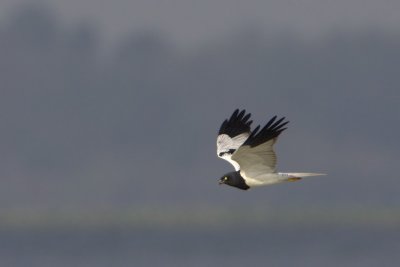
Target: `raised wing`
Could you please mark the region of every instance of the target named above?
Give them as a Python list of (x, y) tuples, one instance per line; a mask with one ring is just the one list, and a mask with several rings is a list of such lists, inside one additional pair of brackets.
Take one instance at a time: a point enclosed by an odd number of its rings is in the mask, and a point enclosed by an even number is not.
[(285, 118), (282, 118), (276, 121), (277, 116), (274, 116), (259, 132), (260, 126), (257, 126), (240, 148), (232, 155), (231, 160), (236, 162), (240, 166), (240, 170), (243, 177), (249, 177), (254, 178), (260, 175), (268, 173), (275, 173), (276, 161), (276, 155), (273, 149), (273, 145), (276, 141), (277, 137), (287, 128), (283, 128), (289, 121), (283, 122)]
[(232, 164), (237, 171), (239, 167), (237, 163), (231, 160), (231, 156), (247, 139), (250, 135), (250, 127), (252, 123), (250, 119), (251, 114), (246, 114), (245, 110), (240, 111), (237, 108), (233, 113), (230, 118), (225, 120), (220, 127), (217, 139), (217, 153), (218, 157), (226, 160)]

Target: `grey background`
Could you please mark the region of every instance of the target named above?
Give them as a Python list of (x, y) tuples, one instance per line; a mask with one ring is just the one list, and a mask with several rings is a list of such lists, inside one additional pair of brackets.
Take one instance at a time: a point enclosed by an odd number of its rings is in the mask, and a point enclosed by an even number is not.
[(364, 28), (377, 27), (382, 30), (397, 31), (400, 20), (398, 13), (400, 3), (395, 0), (384, 0), (380, 1), (368, 0), (287, 0), (250, 0), (246, 1), (234, 0), (205, 0), (201, 1), (181, 0), (120, 0), (114, 1), (96, 0), (2, 0), (0, 4), (0, 13), (3, 18), (21, 4), (34, 3), (52, 7), (57, 14), (57, 18), (68, 25), (72, 25), (79, 21), (91, 22), (98, 26), (107, 37), (105, 37), (109, 43), (116, 43), (114, 39), (130, 33), (134, 30), (151, 29), (156, 28), (166, 33), (181, 44), (197, 44), (219, 39), (218, 35), (225, 35), (240, 28), (257, 27), (261, 31), (279, 32), (283, 29), (297, 33), (308, 37), (324, 35), (328, 30), (337, 29), (345, 29), (358, 30)]
[[(166, 205), (225, 205), (237, 197), (246, 204), (262, 201), (266, 206), (276, 201), (283, 205), (303, 202), (309, 204), (396, 206), (399, 200), (396, 164), (398, 157), (399, 113), (398, 72), (400, 39), (397, 31), (387, 31), (391, 26), (388, 16), (380, 15), (381, 22), (387, 21), (388, 28), (343, 29), (325, 32), (321, 38), (304, 40), (299, 33), (280, 32), (286, 25), (277, 23), (274, 33), (266, 34), (260, 26), (237, 31), (204, 44), (178, 49), (177, 41), (162, 31), (156, 17), (148, 20), (152, 30), (135, 31), (127, 36), (122, 36), (103, 54), (101, 27), (82, 22), (87, 18), (81, 17), (68, 26), (58, 19), (57, 12), (72, 17), (87, 9), (86, 1), (72, 9), (72, 3), (60, 1), (51, 5), (34, 5), (22, 6), (3, 16), (1, 31), (1, 96), (2, 157), (1, 202), (4, 209), (83, 209), (87, 208), (112, 209)], [(215, 135), (221, 122), (237, 107), (253, 112), (256, 123), (264, 123), (273, 115), (285, 116), (292, 122), (276, 146), (279, 158), (279, 169), (285, 171), (308, 171), (327, 172), (329, 176), (300, 183), (255, 190), (249, 194), (216, 186), (216, 179), (232, 167), (215, 157)], [(218, 22), (211, 3), (205, 11), (192, 5), (182, 5), (196, 17), (199, 11)], [(372, 18), (358, 16), (354, 6), (354, 20), (364, 20), (366, 26)], [(115, 7), (141, 7), (140, 2), (123, 3)], [(192, 22), (180, 29), (171, 28), (175, 33), (184, 35)], [(297, 13), (297, 20), (306, 23), (307, 19), (290, 7), (287, 12)], [(99, 16), (97, 20), (110, 24), (119, 23), (108, 18)], [(163, 12), (154, 6), (144, 5), (142, 10)], [(252, 10), (262, 3), (246, 5), (243, 9)], [(249, 17), (235, 17), (235, 24)], [(106, 8), (98, 5), (99, 15)], [(226, 3), (238, 12), (242, 9)], [(65, 5), (71, 9), (56, 9)], [(171, 23), (177, 19), (165, 17)]]
[[(381, 227), (399, 227), (399, 178), (397, 164), (399, 157), (399, 66), (400, 62), (399, 1), (245, 1), (126, 1), (20, 1), (0, 2), (0, 165), (0, 204), (2, 229), (58, 225), (116, 225), (122, 224), (193, 227), (197, 225), (222, 227), (245, 220), (250, 226), (261, 222), (315, 225), (377, 225)], [(217, 179), (233, 167), (215, 157), (215, 139), (220, 124), (235, 108), (245, 108), (252, 113), (256, 123), (265, 123), (272, 115), (285, 116), (292, 122), (277, 142), (278, 169), (282, 171), (327, 172), (328, 176), (244, 192), (216, 184)]]

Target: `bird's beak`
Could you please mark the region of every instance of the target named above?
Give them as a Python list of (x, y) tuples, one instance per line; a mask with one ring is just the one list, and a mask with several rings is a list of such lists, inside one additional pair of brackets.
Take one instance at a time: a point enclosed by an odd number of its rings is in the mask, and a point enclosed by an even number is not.
[(219, 185), (221, 185), (225, 183), (221, 180), (218, 181)]

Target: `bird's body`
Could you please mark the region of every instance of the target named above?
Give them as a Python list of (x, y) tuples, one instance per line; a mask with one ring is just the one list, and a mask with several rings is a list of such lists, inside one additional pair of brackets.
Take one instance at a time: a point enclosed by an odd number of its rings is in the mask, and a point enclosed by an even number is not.
[(222, 124), (217, 139), (217, 156), (226, 160), (232, 164), (236, 171), (224, 175), (220, 180), (220, 184), (225, 184), (245, 190), (255, 187), (268, 185), (291, 181), (297, 181), (304, 177), (323, 175), (318, 173), (286, 173), (276, 172), (275, 166), (277, 161), (273, 146), (281, 132), (287, 128), (283, 128), (289, 121), (284, 122), (285, 117), (277, 120), (275, 115), (261, 130), (259, 125), (252, 132), (250, 128), (252, 121), (249, 121), (251, 114), (246, 115), (245, 110), (241, 111), (235, 110), (229, 120), (225, 120)]

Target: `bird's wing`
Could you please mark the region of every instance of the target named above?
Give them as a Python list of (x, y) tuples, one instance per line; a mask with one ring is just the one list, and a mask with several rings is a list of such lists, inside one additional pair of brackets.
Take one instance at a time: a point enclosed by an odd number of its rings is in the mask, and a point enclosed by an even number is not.
[(239, 167), (237, 163), (231, 160), (231, 156), (247, 139), (250, 135), (250, 127), (252, 122), (253, 121), (249, 120), (251, 115), (249, 112), (247, 115), (245, 110), (240, 111), (237, 108), (233, 113), (230, 118), (225, 120), (220, 127), (217, 139), (217, 153), (218, 157), (226, 160), (232, 164), (237, 171)]
[(260, 126), (257, 126), (240, 148), (233, 154), (231, 160), (235, 161), (240, 166), (240, 170), (243, 177), (250, 177), (254, 179), (256, 177), (263, 174), (276, 172), (275, 168), (276, 166), (276, 155), (273, 149), (273, 145), (276, 141), (281, 132), (287, 128), (283, 128), (289, 121), (283, 122), (285, 118), (282, 118), (276, 121), (277, 116), (274, 116), (259, 132)]

